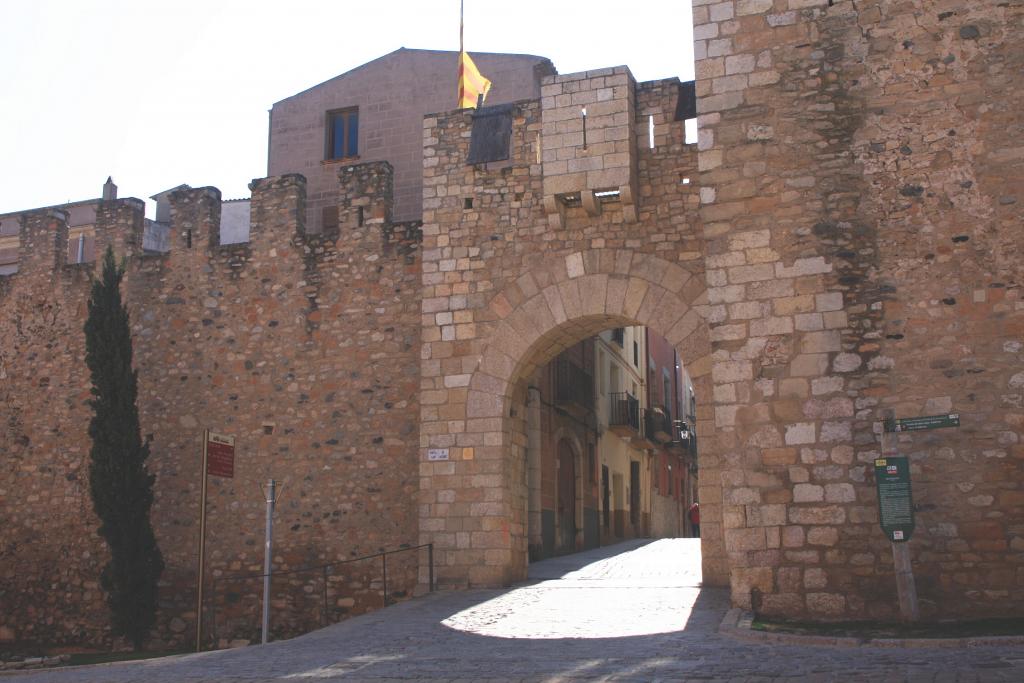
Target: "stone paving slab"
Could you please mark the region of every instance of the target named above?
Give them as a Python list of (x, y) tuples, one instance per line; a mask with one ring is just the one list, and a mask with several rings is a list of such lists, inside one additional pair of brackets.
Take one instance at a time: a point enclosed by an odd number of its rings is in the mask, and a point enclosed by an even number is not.
[(252, 683), (306, 681), (503, 681), (556, 683), (560, 681), (845, 681), (863, 682), (1024, 681), (1024, 651), (1018, 646), (980, 646), (964, 650), (876, 649), (741, 642), (717, 632), (730, 607), (727, 590), (699, 587), (699, 544), (693, 539), (675, 539), (652, 542), (634, 541), (531, 566), (531, 582), (510, 590), (474, 590), (433, 594), (352, 619), (291, 640), (234, 650), (193, 654), (159, 659), (9, 675), (12, 682), (105, 683), (226, 681)]

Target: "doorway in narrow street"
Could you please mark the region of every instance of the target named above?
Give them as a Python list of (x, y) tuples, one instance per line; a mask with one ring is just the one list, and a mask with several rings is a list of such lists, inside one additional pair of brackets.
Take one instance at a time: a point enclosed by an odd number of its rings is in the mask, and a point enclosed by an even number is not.
[(577, 503), (576, 492), (576, 471), (575, 462), (576, 456), (571, 446), (567, 440), (561, 440), (558, 446), (558, 459), (557, 463), (558, 473), (557, 501), (558, 511), (558, 554), (570, 553), (576, 551), (576, 537), (577, 533), (576, 512)]

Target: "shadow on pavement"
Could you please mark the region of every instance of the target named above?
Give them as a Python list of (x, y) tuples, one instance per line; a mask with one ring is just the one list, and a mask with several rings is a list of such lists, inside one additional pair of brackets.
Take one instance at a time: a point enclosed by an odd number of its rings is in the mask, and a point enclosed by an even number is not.
[(698, 574), (679, 563), (696, 561), (688, 538), (650, 542), (637, 541), (538, 563), (530, 568), (530, 582), (505, 590), (471, 590), (435, 593), (354, 618), (290, 640), (240, 649), (12, 676), (10, 681), (109, 682), (231, 681), (235, 682), (300, 681), (506, 681), (797, 680), (874, 682), (881, 680), (1024, 680), (1024, 658), (1013, 650), (983, 647), (952, 652), (895, 650), (864, 653), (856, 648), (821, 648), (743, 643), (718, 635), (717, 628), (730, 603), (727, 589), (700, 587)]

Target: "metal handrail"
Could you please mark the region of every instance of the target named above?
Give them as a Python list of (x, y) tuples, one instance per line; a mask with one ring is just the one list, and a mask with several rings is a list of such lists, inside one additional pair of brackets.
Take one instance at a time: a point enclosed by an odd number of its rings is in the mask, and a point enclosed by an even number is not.
[[(327, 574), (330, 569), (340, 566), (373, 559), (378, 557), (382, 558), (382, 584), (384, 605), (388, 605), (387, 568), (387, 556), (427, 548), (428, 552), (428, 592), (436, 591), (434, 563), (433, 543), (426, 543), (362, 556), (323, 564), (305, 566), (287, 570), (274, 571), (270, 573), (271, 578), (318, 571), (322, 575), (323, 595), (323, 610), (320, 621), (322, 626), (326, 626), (327, 604)], [(268, 573), (248, 573), (214, 577), (211, 585), (212, 623), (211, 635), (215, 643), (217, 640), (217, 582), (239, 581), (265, 578)]]

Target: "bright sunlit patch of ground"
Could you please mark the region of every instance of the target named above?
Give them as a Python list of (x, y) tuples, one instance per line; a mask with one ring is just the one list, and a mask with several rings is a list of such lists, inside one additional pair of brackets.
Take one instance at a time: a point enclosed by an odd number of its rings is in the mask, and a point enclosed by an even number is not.
[(619, 638), (675, 632), (684, 629), (699, 591), (692, 587), (593, 587), (577, 584), (570, 586), (558, 580), (518, 589), (453, 615), (441, 623), (449, 628), (484, 636), (504, 638), (552, 639), (569, 638)]

